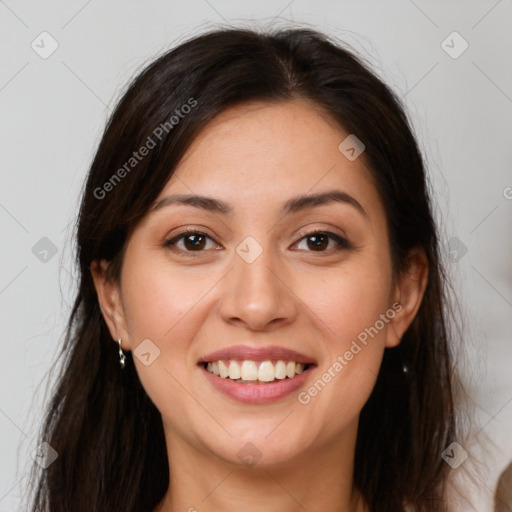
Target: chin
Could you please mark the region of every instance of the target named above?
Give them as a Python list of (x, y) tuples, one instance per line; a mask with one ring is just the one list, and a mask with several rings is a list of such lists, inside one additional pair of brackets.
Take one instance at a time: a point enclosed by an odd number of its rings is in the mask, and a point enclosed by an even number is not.
[(260, 425), (255, 429), (247, 429), (247, 425), (238, 429), (227, 427), (233, 437), (228, 439), (224, 436), (215, 443), (210, 439), (205, 443), (212, 452), (227, 463), (234, 464), (238, 466), (254, 468), (269, 468), (289, 465), (296, 459), (300, 458), (309, 444), (309, 439), (306, 440), (307, 435), (302, 434), (297, 430), (292, 432), (285, 428), (278, 434), (277, 430), (283, 425), (279, 425), (283, 418), (264, 421), (264, 426)]

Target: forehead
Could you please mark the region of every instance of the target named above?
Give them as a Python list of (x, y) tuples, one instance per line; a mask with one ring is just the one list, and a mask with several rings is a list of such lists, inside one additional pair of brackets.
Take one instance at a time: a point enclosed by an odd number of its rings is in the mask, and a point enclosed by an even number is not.
[(327, 190), (339, 189), (358, 198), (365, 208), (379, 207), (380, 200), (363, 155), (351, 161), (337, 148), (350, 134), (319, 107), (303, 100), (294, 100), (280, 103), (254, 102), (233, 107), (221, 113), (205, 126), (188, 149), (159, 197), (164, 197), (170, 193), (205, 194), (225, 199), (241, 208), (248, 205), (264, 209), (274, 202), (280, 204), (289, 197), (317, 193)]

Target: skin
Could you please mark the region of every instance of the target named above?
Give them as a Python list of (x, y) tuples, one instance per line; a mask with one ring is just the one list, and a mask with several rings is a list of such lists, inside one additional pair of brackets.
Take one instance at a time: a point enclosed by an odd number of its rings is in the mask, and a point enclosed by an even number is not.
[[(95, 262), (92, 271), (102, 311), (114, 341), (121, 337), (123, 350), (133, 350), (147, 338), (160, 349), (160, 354), (149, 367), (134, 357), (137, 372), (147, 393), (162, 414), (170, 471), (170, 490), (154, 511), (163, 512), (220, 510), (283, 511), (364, 511), (364, 504), (352, 487), (353, 463), (359, 415), (374, 386), (385, 347), (396, 346), (418, 310), (426, 287), (428, 266), (422, 251), (411, 251), (409, 271), (393, 281), (385, 211), (362, 156), (350, 162), (337, 148), (348, 134), (317, 107), (300, 99), (277, 104), (259, 103), (246, 104), (224, 111), (204, 128), (157, 199), (176, 193), (206, 195), (230, 203), (234, 214), (211, 213), (190, 205), (170, 205), (151, 212), (136, 226), (127, 244), (120, 282), (109, 281), (106, 261)], [(219, 393), (207, 381), (196, 361), (214, 350), (240, 344), (259, 346), (277, 345), (304, 353), (319, 362), (300, 391), (305, 390), (349, 348), (359, 333), (376, 322), (398, 300), (403, 307), (306, 406), (298, 402), (296, 392), (270, 405), (243, 404)], [(288, 198), (342, 189), (363, 205), (366, 216), (349, 204), (330, 203), (283, 216), (279, 209)], [(195, 228), (210, 237), (198, 252), (189, 238), (181, 238), (174, 251), (164, 245), (184, 227)], [(333, 232), (347, 239), (353, 248), (337, 250), (336, 240), (326, 239), (319, 250), (306, 235), (317, 230)], [(234, 251), (247, 236), (254, 237), (264, 252), (249, 264)], [(246, 466), (236, 455), (250, 441), (258, 448), (261, 457), (253, 467)]]

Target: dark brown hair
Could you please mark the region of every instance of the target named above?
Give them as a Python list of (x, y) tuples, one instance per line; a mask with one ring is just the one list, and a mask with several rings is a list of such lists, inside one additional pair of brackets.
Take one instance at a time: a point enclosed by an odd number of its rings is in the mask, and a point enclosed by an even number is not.
[[(209, 121), (227, 108), (249, 101), (284, 102), (298, 97), (307, 100), (365, 143), (365, 157), (386, 212), (394, 274), (406, 271), (410, 249), (422, 248), (429, 262), (428, 284), (418, 313), (396, 349), (386, 349), (376, 386), (361, 412), (357, 442), (354, 481), (372, 512), (397, 512), (406, 510), (445, 511), (443, 499), (449, 467), (440, 455), (457, 436), (454, 390), (458, 383), (452, 368), (445, 274), (440, 259), (440, 245), (424, 163), (414, 134), (398, 98), (354, 52), (313, 29), (293, 29), (261, 31), (221, 28), (193, 38), (157, 58), (133, 80), (110, 117), (88, 175), (76, 228), (77, 256), (80, 280), (60, 357), (63, 362), (39, 438), (58, 452), (58, 459), (46, 469), (32, 468), (37, 485), (31, 512), (149, 512), (162, 500), (169, 483), (169, 471), (161, 416), (140, 383), (130, 352), (127, 356), (127, 369), (120, 371), (117, 351), (101, 313), (90, 270), (93, 260), (110, 260), (113, 278), (118, 278), (127, 239), (164, 187), (188, 146)], [(126, 166), (134, 152), (146, 144), (150, 138), (156, 143), (145, 157)], [(181, 106), (194, 104), (183, 116)]]
[(505, 469), (501, 474), (498, 480), (494, 500), (495, 512), (512, 512), (512, 461)]

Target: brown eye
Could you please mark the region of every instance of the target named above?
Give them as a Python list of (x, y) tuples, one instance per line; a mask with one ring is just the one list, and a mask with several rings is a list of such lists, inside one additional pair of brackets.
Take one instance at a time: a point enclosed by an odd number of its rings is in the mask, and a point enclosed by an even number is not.
[[(347, 240), (339, 236), (334, 233), (317, 231), (309, 234), (305, 236), (300, 240), (298, 245), (299, 249), (308, 251), (309, 252), (326, 252), (332, 249), (337, 250), (348, 249), (351, 247)], [(306, 242), (306, 249), (299, 247), (304, 239)]]
[(203, 249), (206, 243), (206, 237), (202, 235), (198, 234), (191, 234), (183, 237), (184, 242), (184, 246), (185, 246), (187, 250), (199, 250)]
[[(165, 242), (165, 247), (168, 247), (172, 250), (184, 252), (202, 252), (206, 249), (220, 247), (214, 243), (214, 240), (204, 233), (197, 231), (187, 230)], [(211, 244), (208, 246), (208, 241)]]

